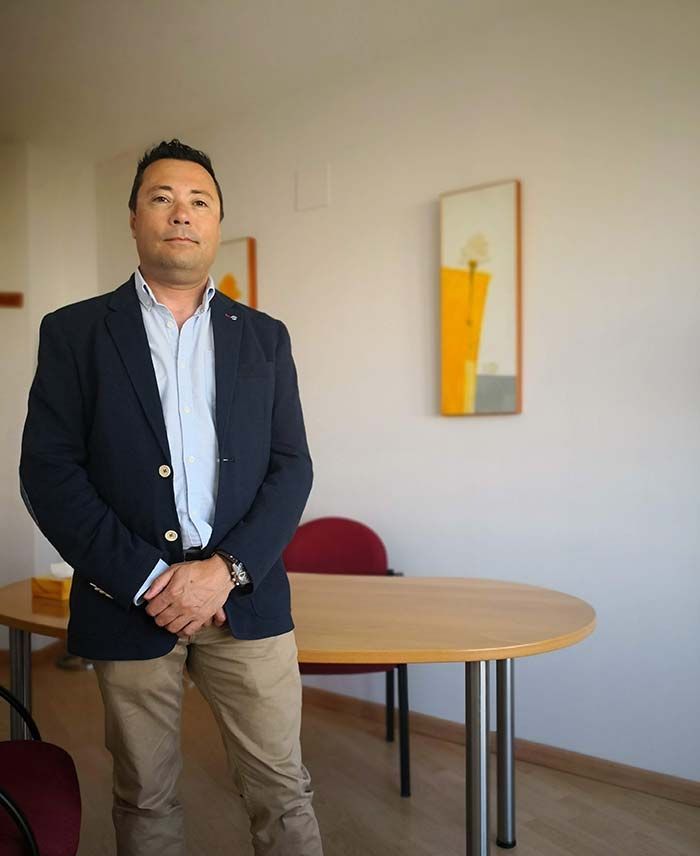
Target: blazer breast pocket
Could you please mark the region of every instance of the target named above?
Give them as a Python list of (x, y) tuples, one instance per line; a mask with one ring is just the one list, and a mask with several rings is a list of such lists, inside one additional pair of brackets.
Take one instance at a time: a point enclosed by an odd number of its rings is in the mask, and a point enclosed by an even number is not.
[(273, 377), (274, 369), (274, 363), (271, 361), (258, 361), (260, 362), (243, 363), (239, 363), (237, 375), (239, 380), (269, 379)]

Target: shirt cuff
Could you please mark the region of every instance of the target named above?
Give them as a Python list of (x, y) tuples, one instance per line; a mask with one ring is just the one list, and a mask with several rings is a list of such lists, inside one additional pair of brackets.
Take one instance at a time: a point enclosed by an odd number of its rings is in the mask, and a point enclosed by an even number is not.
[(160, 559), (146, 580), (136, 594), (133, 601), (135, 605), (140, 605), (145, 602), (143, 596), (155, 579), (161, 575), (166, 570), (170, 567), (164, 560)]

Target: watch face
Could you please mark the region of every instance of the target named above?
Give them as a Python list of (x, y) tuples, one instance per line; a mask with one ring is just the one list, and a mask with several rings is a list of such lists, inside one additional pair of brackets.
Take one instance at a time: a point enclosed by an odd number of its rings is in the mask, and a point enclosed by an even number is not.
[(250, 579), (248, 574), (243, 564), (237, 561), (233, 564), (235, 576), (237, 580), (241, 585), (245, 585), (249, 583)]

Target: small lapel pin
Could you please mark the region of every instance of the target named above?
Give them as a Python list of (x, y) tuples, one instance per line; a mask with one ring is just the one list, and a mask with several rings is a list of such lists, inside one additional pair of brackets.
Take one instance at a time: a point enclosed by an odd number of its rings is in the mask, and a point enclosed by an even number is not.
[(226, 313), (225, 312), (226, 317), (232, 320), (237, 320), (237, 316)]

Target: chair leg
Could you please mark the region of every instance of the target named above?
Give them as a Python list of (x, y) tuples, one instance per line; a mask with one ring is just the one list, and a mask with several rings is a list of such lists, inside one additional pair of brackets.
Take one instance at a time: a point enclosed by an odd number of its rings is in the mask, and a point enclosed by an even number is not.
[(394, 669), (392, 668), (386, 672), (386, 742), (394, 742), (394, 699), (395, 695), (394, 690)]
[(407, 673), (407, 664), (399, 664), (398, 669), (399, 722), (400, 762), (401, 796), (410, 797), (410, 773), (409, 750), (409, 719)]

